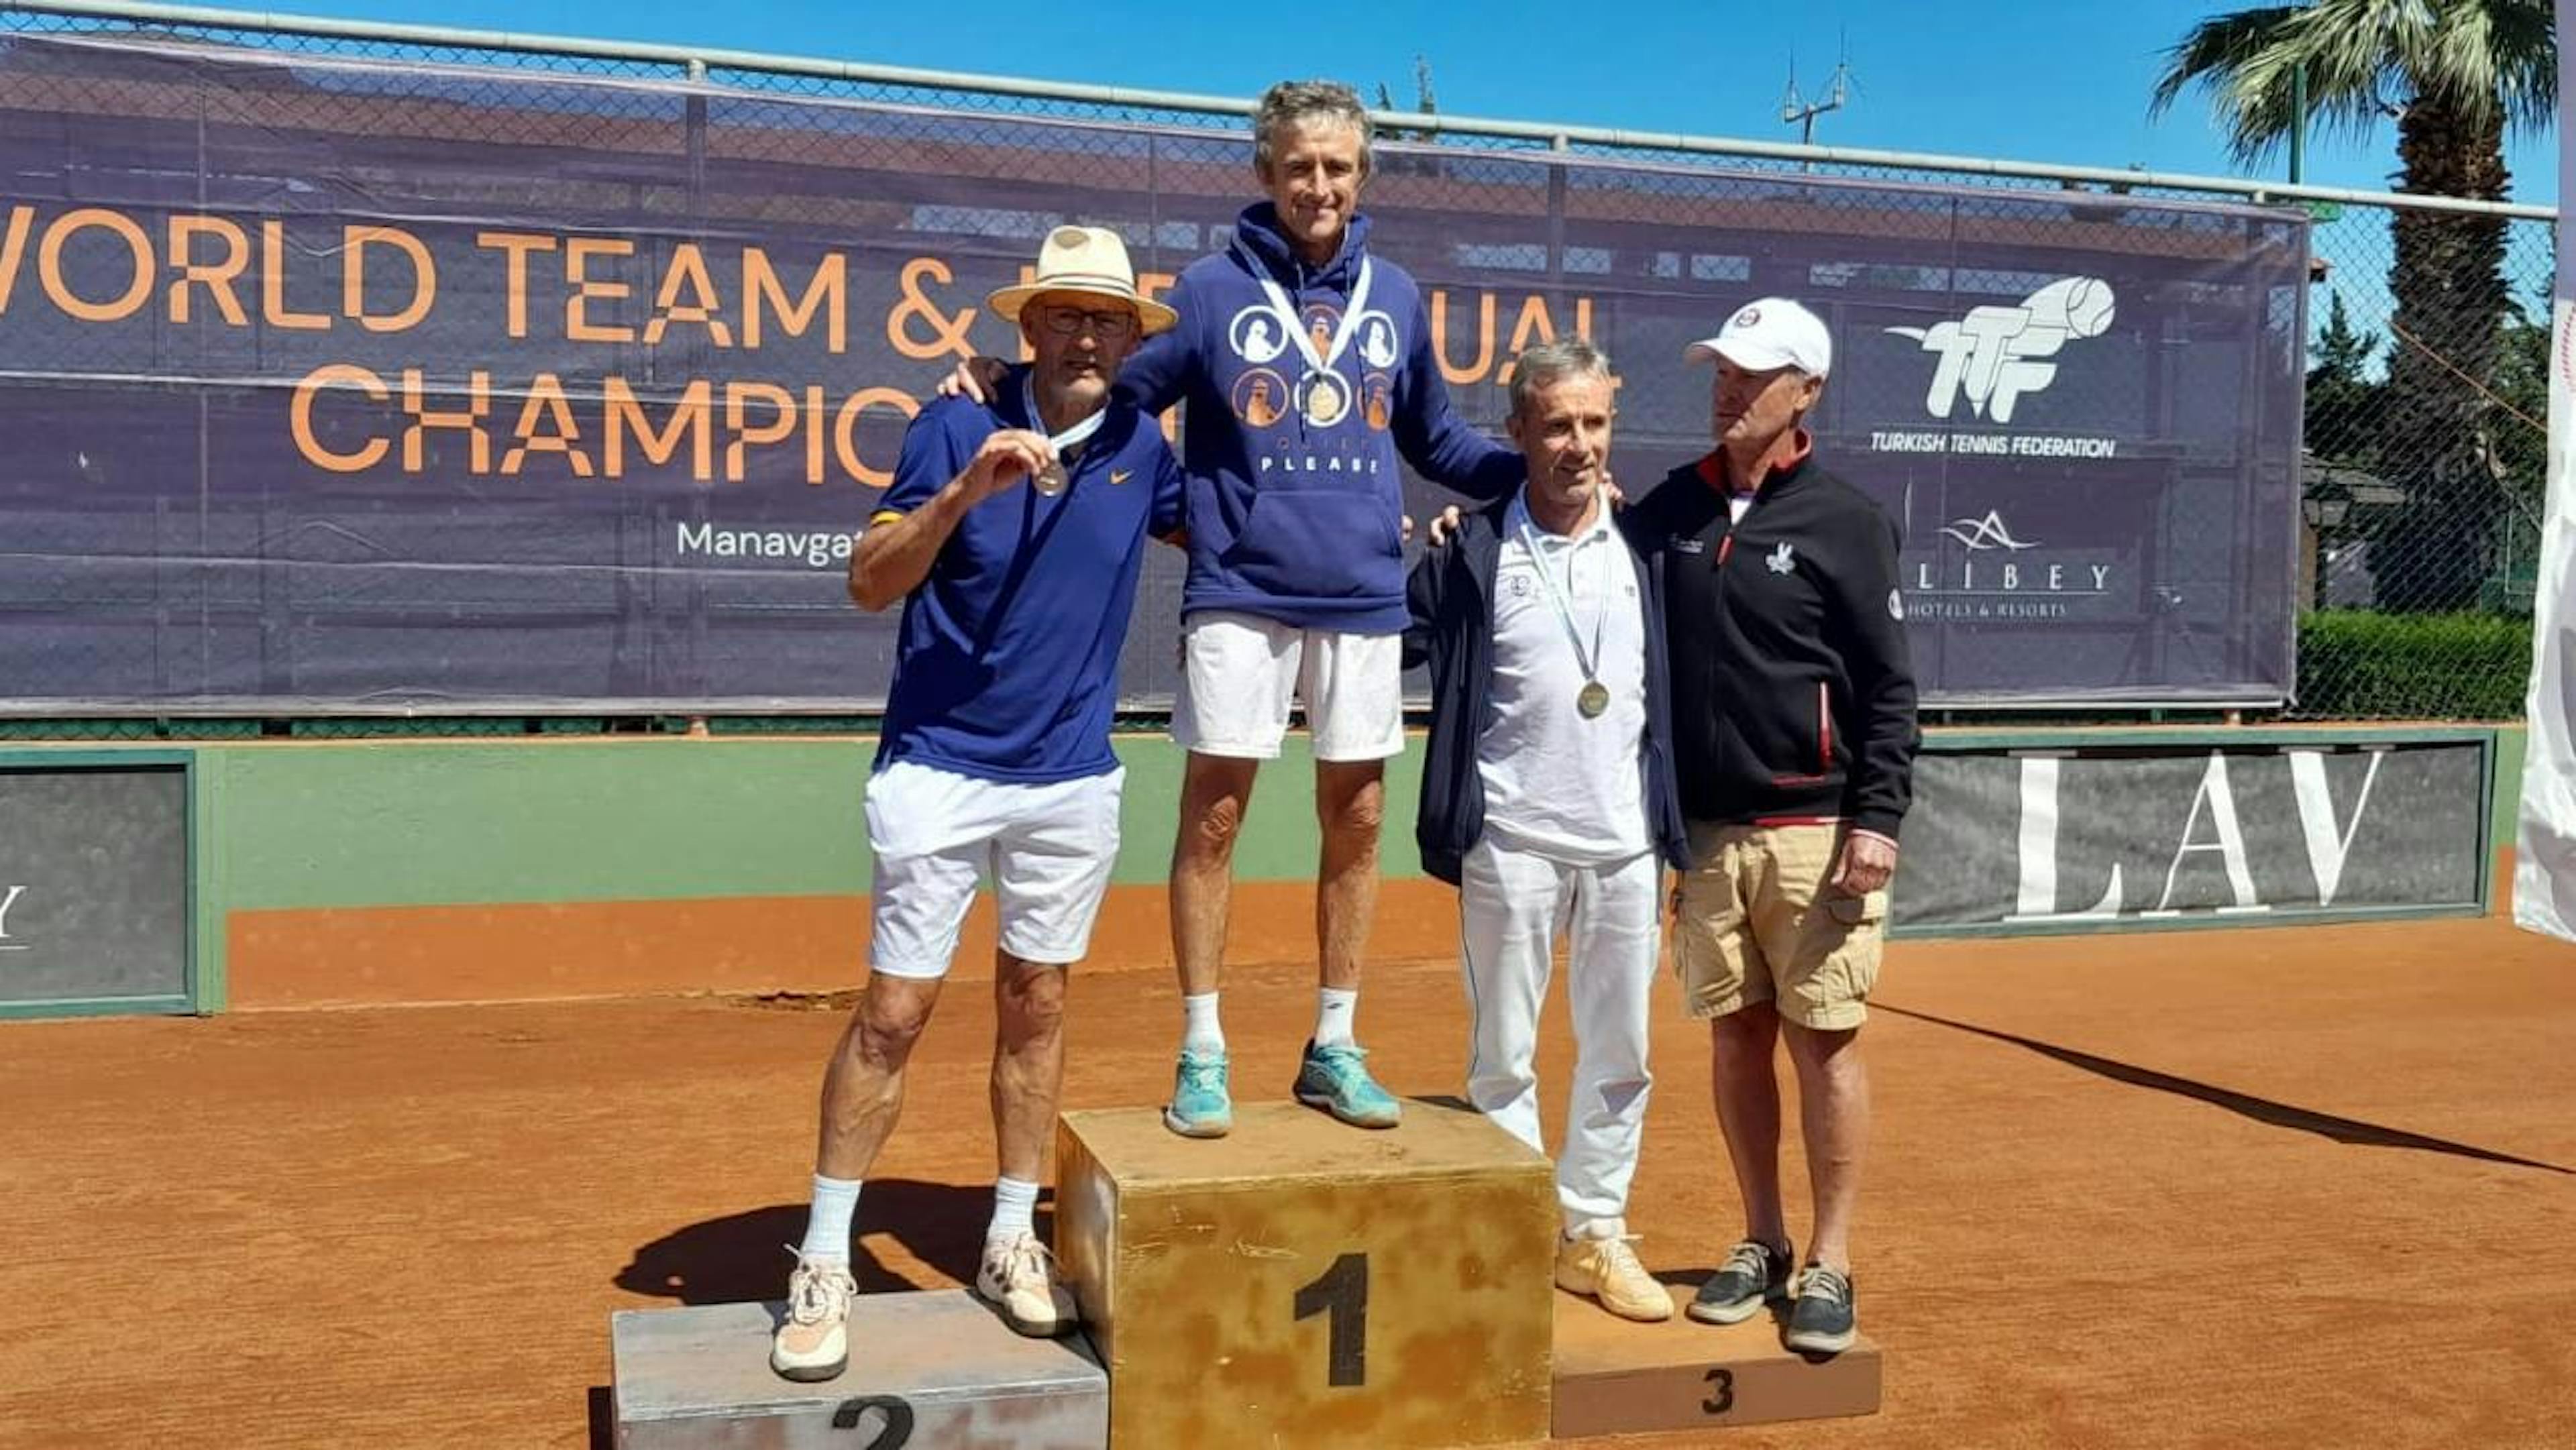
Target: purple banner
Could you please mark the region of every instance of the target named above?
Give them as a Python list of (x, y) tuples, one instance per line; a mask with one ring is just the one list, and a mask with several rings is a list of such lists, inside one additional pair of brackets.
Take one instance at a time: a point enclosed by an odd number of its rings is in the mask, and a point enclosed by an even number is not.
[[(1020, 348), (980, 299), (1024, 274), (1046, 229), (1069, 219), (1119, 228), (1151, 290), (1225, 239), (1252, 189), (1244, 137), (783, 98), (702, 88), (21, 35), (0, 44), (0, 408), (11, 538), (0, 542), (0, 710), (22, 714), (865, 710), (884, 699), (895, 621), (851, 607), (841, 584), (851, 538), (886, 482), (915, 399), (961, 357)], [(1798, 295), (1835, 328), (1838, 366), (1814, 422), (1821, 457), (1895, 510), (1906, 528), (1905, 603), (1928, 703), (2274, 702), (2288, 687), (2306, 235), (2299, 215), (2082, 192), (2009, 193), (1386, 145), (1368, 200), (1378, 246), (1424, 282), (1439, 357), (1464, 414), (1498, 433), (1515, 349), (1572, 330), (1604, 344), (1622, 370), (1617, 471), (1632, 490), (1707, 449), (1707, 377), (1680, 350), (1754, 295)], [(1132, 624), (1121, 694), (1141, 710), (1170, 701), (1180, 559), (1155, 550)], [(1417, 517), (1440, 498), (1413, 480)]]

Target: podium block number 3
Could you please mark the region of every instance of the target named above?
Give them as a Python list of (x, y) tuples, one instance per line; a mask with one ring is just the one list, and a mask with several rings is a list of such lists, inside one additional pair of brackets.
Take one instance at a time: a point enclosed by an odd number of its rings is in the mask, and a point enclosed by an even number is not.
[(1361, 1252), (1343, 1253), (1321, 1276), (1298, 1289), (1294, 1298), (1294, 1316), (1299, 1322), (1321, 1313), (1328, 1316), (1328, 1384), (1335, 1388), (1364, 1386), (1366, 1379), (1366, 1319), (1369, 1280), (1367, 1255)]

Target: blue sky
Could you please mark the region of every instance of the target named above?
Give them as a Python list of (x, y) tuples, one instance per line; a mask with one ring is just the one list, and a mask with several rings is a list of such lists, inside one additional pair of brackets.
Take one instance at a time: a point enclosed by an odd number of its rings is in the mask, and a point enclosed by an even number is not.
[[(1331, 74), (1410, 102), (1415, 54), (1429, 58), (1441, 109), (1455, 114), (1711, 135), (1795, 139), (1778, 115), (1793, 53), (1802, 90), (1820, 91), (1838, 56), (1847, 56), (1857, 85), (1846, 109), (1819, 121), (1819, 142), (2208, 174), (2235, 174), (2198, 97), (2151, 122), (2145, 104), (2164, 49), (2213, 4), (2017, 1), (1962, 8), (1910, 0), (1809, 0), (1796, 4), (1637, 3), (1596, 7), (1569, 3), (1310, 0), (1305, 5), (1073, 5), (1061, 0), (978, 0), (961, 6), (888, 8), (807, 0), (620, 0), (291, 0), (272, 9), (366, 19), (657, 41), (1099, 84), (1247, 96), (1284, 75)], [(2368, 138), (2314, 138), (2307, 177), (2322, 184), (2384, 190), (2394, 166), (2393, 135), (2384, 125)], [(2510, 153), (2517, 201), (2555, 201), (2554, 136), (2516, 142)], [(972, 24), (938, 23), (940, 15), (973, 15)], [(1069, 11), (1097, 18), (1067, 25)], [(2281, 175), (2277, 156), (2260, 174)]]

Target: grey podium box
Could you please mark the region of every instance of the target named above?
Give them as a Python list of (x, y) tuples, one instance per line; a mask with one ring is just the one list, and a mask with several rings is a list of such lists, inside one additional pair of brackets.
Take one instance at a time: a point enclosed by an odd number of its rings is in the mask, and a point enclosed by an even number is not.
[(903, 1446), (964, 1450), (1105, 1450), (1108, 1434), (1108, 1377), (1080, 1334), (1054, 1340), (1022, 1338), (966, 1290), (860, 1294), (850, 1320), (851, 1364), (839, 1379), (814, 1385), (789, 1382), (768, 1368), (769, 1342), (783, 1306), (757, 1303), (614, 1313), (611, 1321), (616, 1441), (621, 1450), (890, 1450)]

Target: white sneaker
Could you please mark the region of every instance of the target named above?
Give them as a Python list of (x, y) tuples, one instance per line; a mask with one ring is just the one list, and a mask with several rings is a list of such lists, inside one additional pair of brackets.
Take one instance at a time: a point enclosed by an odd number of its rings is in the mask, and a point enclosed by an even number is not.
[(1645, 1270), (1632, 1247), (1637, 1236), (1623, 1235), (1605, 1238), (1560, 1239), (1554, 1270), (1554, 1281), (1560, 1289), (1596, 1298), (1602, 1307), (1618, 1317), (1641, 1322), (1660, 1322), (1670, 1318), (1674, 1309), (1668, 1290)]
[(1077, 1322), (1078, 1310), (1073, 1294), (1062, 1282), (1052, 1253), (1031, 1233), (1023, 1232), (1007, 1240), (987, 1240), (974, 1288), (978, 1295), (997, 1307), (1006, 1323), (1016, 1332), (1030, 1337), (1053, 1337), (1068, 1333)]
[(790, 1281), (786, 1317), (774, 1333), (770, 1363), (775, 1373), (793, 1382), (827, 1381), (841, 1375), (847, 1367), (847, 1321), (857, 1286), (845, 1263), (827, 1260), (806, 1260), (801, 1254)]

